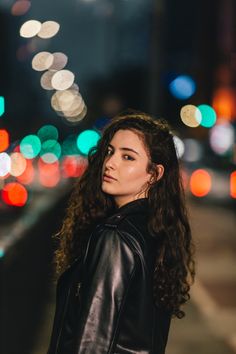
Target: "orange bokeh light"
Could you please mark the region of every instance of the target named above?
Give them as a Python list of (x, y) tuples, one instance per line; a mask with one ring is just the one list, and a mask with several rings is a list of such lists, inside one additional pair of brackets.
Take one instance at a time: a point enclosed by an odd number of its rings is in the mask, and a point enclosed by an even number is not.
[(5, 151), (9, 146), (9, 133), (4, 129), (0, 129), (0, 152)]
[(193, 195), (197, 197), (201, 197), (206, 196), (209, 192), (211, 188), (211, 178), (210, 174), (206, 171), (202, 169), (198, 169), (193, 172), (190, 178), (190, 190)]
[(217, 89), (213, 96), (213, 101), (212, 105), (214, 109), (216, 112), (218, 118), (223, 118), (226, 120), (231, 121), (233, 118), (236, 111), (234, 95), (235, 95), (231, 88), (219, 88), (221, 89)]
[(19, 206), (20, 207), (25, 205), (27, 201), (28, 197), (28, 193), (24, 186), (16, 182), (12, 182), (5, 185), (2, 190), (2, 198), (5, 203), (9, 205), (15, 206)]
[(230, 178), (230, 194), (232, 198), (236, 198), (236, 171), (235, 171), (231, 173)]

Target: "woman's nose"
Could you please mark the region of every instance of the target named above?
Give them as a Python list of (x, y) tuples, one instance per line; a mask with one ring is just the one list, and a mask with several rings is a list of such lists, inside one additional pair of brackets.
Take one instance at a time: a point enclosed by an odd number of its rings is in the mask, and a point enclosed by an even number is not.
[(114, 155), (114, 154), (110, 156), (109, 156), (107, 161), (106, 164), (106, 168), (112, 167), (110, 168), (112, 168), (116, 167), (117, 163), (117, 159)]

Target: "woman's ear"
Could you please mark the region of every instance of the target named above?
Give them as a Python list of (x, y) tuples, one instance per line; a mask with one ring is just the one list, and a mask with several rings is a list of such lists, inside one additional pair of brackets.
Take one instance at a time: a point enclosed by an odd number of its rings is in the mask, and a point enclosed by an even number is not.
[(157, 180), (161, 179), (164, 173), (164, 166), (160, 164), (156, 166), (157, 174)]
[(160, 164), (158, 164), (157, 166), (156, 164), (156, 169), (154, 174), (151, 177), (149, 183), (151, 184), (156, 182), (161, 179), (164, 173), (164, 166)]

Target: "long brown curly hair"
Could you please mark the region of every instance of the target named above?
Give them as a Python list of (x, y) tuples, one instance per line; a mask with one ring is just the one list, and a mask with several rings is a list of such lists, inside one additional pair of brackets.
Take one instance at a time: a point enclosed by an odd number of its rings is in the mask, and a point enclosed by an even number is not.
[(190, 297), (189, 293), (190, 287), (194, 280), (195, 273), (193, 256), (194, 250), (185, 202), (184, 190), (183, 188), (179, 161), (176, 153), (176, 149), (170, 127), (164, 119), (156, 119), (142, 112), (128, 110), (113, 118), (105, 127), (102, 132), (102, 136), (96, 145), (88, 152), (88, 165), (82, 176), (76, 182), (69, 200), (65, 218), (61, 229), (54, 237), (58, 238), (59, 243), (54, 255), (57, 275), (61, 274), (76, 258), (83, 256), (84, 248), (86, 239), (95, 226), (114, 212), (116, 207), (113, 197), (103, 192), (101, 188), (102, 178), (101, 173), (103, 163), (107, 153), (108, 146), (114, 134), (120, 129), (132, 130), (140, 136), (148, 153), (149, 159), (146, 171), (156, 173), (155, 164), (162, 164), (164, 168), (164, 174), (162, 178), (151, 184), (148, 193), (149, 207), (148, 229), (150, 233), (157, 241), (155, 268), (153, 270), (153, 293), (156, 306), (162, 306), (172, 312), (172, 316), (182, 318), (185, 314), (181, 307)]

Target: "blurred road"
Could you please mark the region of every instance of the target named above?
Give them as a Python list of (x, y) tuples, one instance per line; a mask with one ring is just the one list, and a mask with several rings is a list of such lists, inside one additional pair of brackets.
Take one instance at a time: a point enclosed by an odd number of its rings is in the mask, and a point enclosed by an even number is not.
[[(234, 210), (219, 207), (206, 205), (191, 201), (189, 204), (190, 218), (194, 237), (196, 245), (197, 275), (196, 282), (191, 291), (191, 300), (185, 307), (186, 315), (182, 320), (174, 319), (172, 322), (166, 354), (232, 354), (236, 353), (236, 231), (236, 219)], [(46, 311), (45, 318), (42, 324), (35, 349), (31, 354), (46, 354), (54, 312), (54, 302), (55, 294), (53, 288)]]

